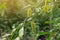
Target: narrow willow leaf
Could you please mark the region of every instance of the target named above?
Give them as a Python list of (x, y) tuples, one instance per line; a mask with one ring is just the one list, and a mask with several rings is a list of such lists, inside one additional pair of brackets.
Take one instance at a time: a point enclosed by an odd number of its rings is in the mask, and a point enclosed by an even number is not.
[(13, 24), (12, 28), (15, 28), (15, 24)]
[(56, 29), (52, 29), (49, 31), (49, 35), (48, 40), (52, 40), (53, 39), (55, 34), (56, 34)]
[(41, 35), (49, 34), (49, 32), (39, 32), (37, 35), (37, 37)]
[(52, 34), (52, 32), (50, 32), (48, 39), (49, 40), (51, 40)]
[(19, 30), (23, 27), (20, 25), (18, 25), (16, 29), (14, 28), (12, 33), (11, 34), (10, 40), (14, 40), (19, 34)]
[(30, 6), (27, 11), (27, 17), (31, 17), (32, 15), (32, 10)]
[(19, 31), (19, 36), (21, 39), (24, 34), (24, 27), (22, 27)]

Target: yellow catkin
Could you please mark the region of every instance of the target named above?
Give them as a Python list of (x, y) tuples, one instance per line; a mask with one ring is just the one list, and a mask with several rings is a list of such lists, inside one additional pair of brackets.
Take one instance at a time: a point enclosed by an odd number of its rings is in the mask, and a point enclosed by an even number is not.
[(45, 7), (47, 5), (48, 1), (49, 0), (45, 0)]
[(48, 0), (45, 0), (45, 4), (43, 8), (44, 13), (45, 12), (49, 12), (47, 11), (51, 8), (50, 7), (48, 4)]
[(31, 17), (32, 15), (32, 8), (30, 6), (27, 11), (27, 17)]
[(35, 31), (36, 33), (36, 25), (32, 19), (31, 24), (33, 34)]
[(6, 3), (4, 3), (0, 5), (1, 8), (3, 9), (7, 8), (7, 7)]
[(48, 12), (50, 10), (50, 6), (49, 5), (45, 5), (47, 6), (44, 6), (43, 10), (45, 11), (43, 12)]
[(46, 13), (47, 11), (47, 2), (49, 1), (45, 0), (45, 4), (44, 9)]

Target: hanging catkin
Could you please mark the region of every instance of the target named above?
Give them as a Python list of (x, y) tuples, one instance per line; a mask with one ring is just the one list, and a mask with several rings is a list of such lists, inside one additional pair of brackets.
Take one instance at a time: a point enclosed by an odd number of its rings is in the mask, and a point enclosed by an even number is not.
[(31, 17), (32, 15), (32, 8), (30, 6), (27, 11), (27, 17)]
[(44, 12), (48, 12), (50, 8), (50, 6), (48, 4), (48, 0), (45, 0), (45, 3), (43, 9)]
[(32, 19), (31, 23), (32, 31), (34, 34), (36, 31), (36, 25), (34, 21)]

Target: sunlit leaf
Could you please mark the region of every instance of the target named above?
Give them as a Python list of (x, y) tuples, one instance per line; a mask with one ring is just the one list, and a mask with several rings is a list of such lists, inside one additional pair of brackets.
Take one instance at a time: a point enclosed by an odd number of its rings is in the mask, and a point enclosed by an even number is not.
[(19, 31), (19, 37), (22, 37), (24, 34), (24, 27), (22, 27)]
[(18, 37), (14, 40), (20, 40), (20, 38)]

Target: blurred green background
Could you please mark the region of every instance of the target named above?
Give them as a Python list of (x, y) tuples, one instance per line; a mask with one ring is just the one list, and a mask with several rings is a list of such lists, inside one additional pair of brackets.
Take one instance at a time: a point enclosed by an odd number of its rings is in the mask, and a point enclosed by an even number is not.
[(60, 0), (0, 0), (0, 40), (60, 40)]

